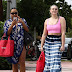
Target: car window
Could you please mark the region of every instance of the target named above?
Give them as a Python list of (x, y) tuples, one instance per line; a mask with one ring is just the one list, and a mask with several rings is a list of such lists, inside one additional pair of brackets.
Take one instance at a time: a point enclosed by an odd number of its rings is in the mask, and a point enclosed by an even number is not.
[(65, 40), (65, 44), (69, 44), (71, 41), (71, 39), (70, 38), (66, 38)]

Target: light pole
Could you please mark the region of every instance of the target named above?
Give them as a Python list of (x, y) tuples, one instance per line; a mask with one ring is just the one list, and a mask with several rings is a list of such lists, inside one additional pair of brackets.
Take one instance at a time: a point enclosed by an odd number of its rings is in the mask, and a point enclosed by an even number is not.
[(35, 58), (37, 59), (37, 50), (36, 39), (36, 27), (34, 27), (34, 36), (35, 46), (34, 44), (35, 50), (35, 54), (36, 54)]
[(10, 17), (10, 6), (11, 0), (7, 0), (7, 18), (5, 19), (9, 19)]
[(16, 0), (11, 0), (10, 7), (10, 9), (15, 7), (16, 9)]
[(44, 0), (43, 1), (44, 3)]

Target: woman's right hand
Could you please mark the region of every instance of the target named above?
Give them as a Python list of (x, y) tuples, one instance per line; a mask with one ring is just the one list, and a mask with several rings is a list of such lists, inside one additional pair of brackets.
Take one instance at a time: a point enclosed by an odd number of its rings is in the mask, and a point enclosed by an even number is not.
[(41, 53), (43, 51), (43, 47), (41, 47)]
[(13, 20), (12, 23), (13, 26), (17, 24), (17, 20)]

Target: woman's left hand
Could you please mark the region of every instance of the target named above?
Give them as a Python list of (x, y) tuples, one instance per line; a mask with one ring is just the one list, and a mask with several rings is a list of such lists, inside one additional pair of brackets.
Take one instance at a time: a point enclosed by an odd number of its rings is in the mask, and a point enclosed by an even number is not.
[(64, 51), (65, 49), (65, 47), (61, 46), (60, 51)]
[(17, 15), (18, 19), (18, 23), (22, 23), (23, 22), (22, 18), (21, 18), (18, 16)]

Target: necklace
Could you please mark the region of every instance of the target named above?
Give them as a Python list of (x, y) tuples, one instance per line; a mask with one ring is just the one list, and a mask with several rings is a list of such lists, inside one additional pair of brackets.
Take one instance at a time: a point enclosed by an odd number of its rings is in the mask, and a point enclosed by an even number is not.
[(53, 20), (49, 19), (49, 23), (47, 24), (52, 25), (53, 25), (57, 24), (59, 19), (56, 20), (54, 19), (55, 20), (51, 19)]

